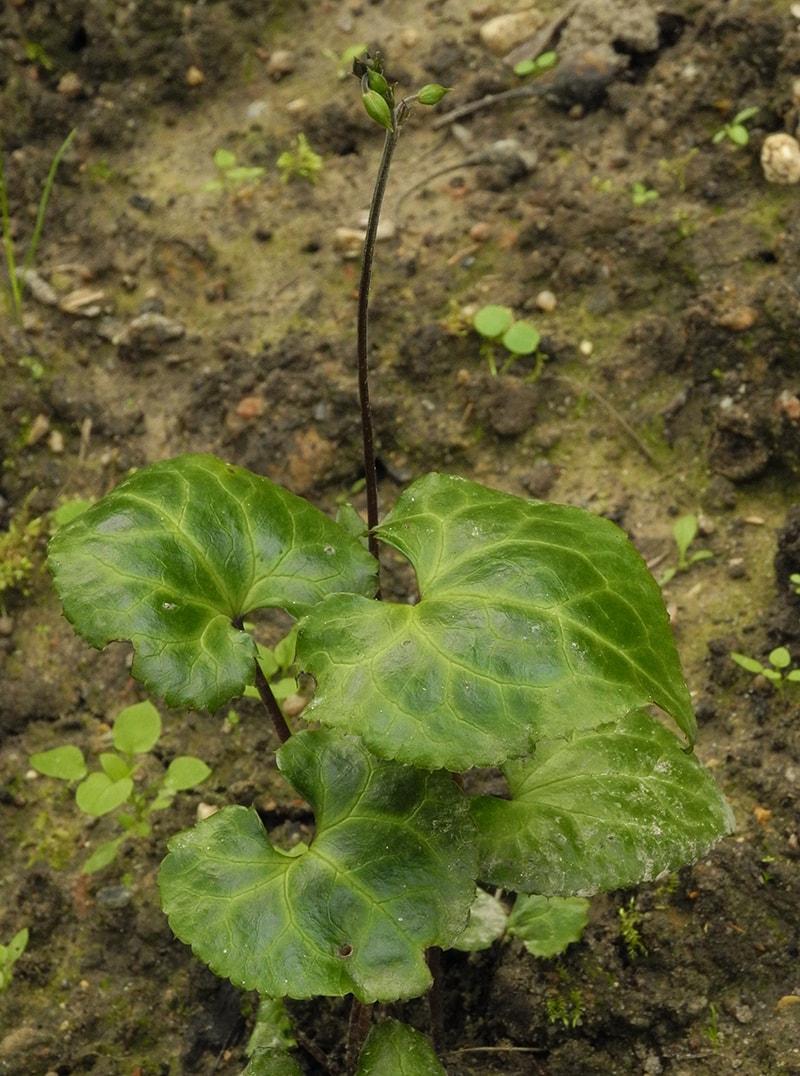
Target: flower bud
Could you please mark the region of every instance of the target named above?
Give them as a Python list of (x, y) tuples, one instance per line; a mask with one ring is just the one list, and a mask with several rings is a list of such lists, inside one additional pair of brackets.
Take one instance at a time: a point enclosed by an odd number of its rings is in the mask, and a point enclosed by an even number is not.
[(420, 89), (417, 95), (418, 102), (423, 105), (434, 105), (440, 102), (445, 95), (450, 92), (450, 88), (445, 87), (438, 84), (427, 84)]
[(374, 90), (370, 90), (362, 95), (362, 100), (365, 108), (369, 116), (378, 124), (391, 131), (394, 127), (391, 109), (384, 98), (380, 94)]

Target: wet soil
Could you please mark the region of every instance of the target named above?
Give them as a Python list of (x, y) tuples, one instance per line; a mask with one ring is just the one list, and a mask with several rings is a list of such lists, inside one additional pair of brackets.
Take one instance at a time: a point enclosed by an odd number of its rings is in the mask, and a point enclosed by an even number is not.
[[(780, 644), (800, 663), (800, 600), (789, 577), (800, 570), (800, 378), (799, 188), (766, 184), (758, 160), (765, 136), (797, 127), (800, 25), (788, 0), (584, 0), (539, 4), (526, 36), (548, 25), (562, 63), (538, 95), (490, 103), (454, 121), (454, 110), (521, 84), (502, 57), (480, 35), (491, 18), (512, 5), (456, 0), (333, 3), (14, 0), (0, 12), (0, 115), (11, 232), (22, 259), (52, 158), (71, 127), (79, 130), (58, 171), (41, 240), (23, 296), (23, 323), (0, 321), (0, 518), (4, 564), (25, 555), (32, 565), (0, 594), (0, 942), (28, 926), (31, 940), (0, 1003), (0, 1071), (23, 1076), (240, 1072), (255, 999), (214, 978), (171, 934), (158, 906), (155, 877), (168, 835), (193, 823), (199, 804), (255, 803), (271, 826), (302, 834), (309, 821), (272, 770), (273, 736), (254, 702), (236, 701), (237, 725), (218, 715), (163, 712), (165, 727), (153, 767), (184, 751), (203, 756), (214, 775), (158, 819), (151, 838), (127, 845), (115, 865), (91, 877), (79, 873), (92, 847), (116, 833), (108, 819), (90, 827), (58, 783), (31, 776), (29, 754), (68, 741), (96, 754), (120, 708), (142, 697), (122, 644), (98, 655), (75, 637), (62, 617), (42, 565), (49, 513), (74, 496), (98, 498), (131, 468), (185, 451), (210, 451), (279, 481), (331, 512), (348, 495), (359, 505), (360, 447), (353, 359), (357, 259), (345, 229), (360, 228), (382, 143), (337, 57), (355, 42), (381, 48), (402, 93), (434, 80), (456, 87), (437, 110), (418, 109), (403, 132), (384, 212), (393, 227), (379, 248), (374, 286), (371, 357), (384, 507), (409, 479), (430, 469), (450, 470), (514, 493), (581, 505), (613, 519), (629, 533), (657, 575), (677, 561), (670, 528), (680, 515), (700, 515), (698, 546), (715, 553), (664, 587), (701, 725), (699, 753), (731, 800), (739, 830), (704, 860), (652, 885), (595, 899), (585, 938), (556, 960), (536, 960), (512, 943), (486, 955), (447, 955), (445, 1014), (449, 1073), (653, 1076), (800, 1073), (798, 940), (800, 748), (796, 685), (778, 690), (732, 663), (732, 649), (762, 660)], [(487, 302), (507, 304), (540, 327), (548, 360), (535, 384), (525, 358), (494, 379), (468, 314)], [(296, 1006), (318, 1050), (339, 1057), (342, 1004)], [(275, 162), (301, 131), (324, 160), (318, 183), (282, 178)], [(746, 147), (711, 139), (740, 109), (758, 106)], [(219, 175), (212, 157), (222, 147), (264, 175), (244, 185)], [(639, 946), (624, 935), (619, 910), (633, 915)], [(287, 626), (265, 622), (259, 629), (268, 643)], [(401, 565), (388, 565), (391, 586), (404, 586)], [(425, 1027), (422, 1002), (403, 1014)]]

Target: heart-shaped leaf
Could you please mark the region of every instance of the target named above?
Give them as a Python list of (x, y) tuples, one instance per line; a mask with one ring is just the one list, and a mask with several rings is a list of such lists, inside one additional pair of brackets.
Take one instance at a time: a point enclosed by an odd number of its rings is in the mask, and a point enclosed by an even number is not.
[(243, 691), (254, 678), (254, 642), (233, 624), (255, 608), (279, 607), (297, 617), (325, 595), (341, 590), (370, 595), (375, 589), (375, 564), (362, 545), (312, 505), (265, 479), (207, 455), (187, 455), (142, 469), (69, 524), (58, 529), (50, 544), (49, 565), (68, 620), (98, 649), (113, 640), (130, 639), (136, 652), (132, 673), (171, 705), (217, 708)]
[(581, 895), (633, 885), (695, 860), (722, 837), (735, 829), (732, 813), (709, 772), (683, 748), (675, 735), (644, 712), (634, 712), (621, 721), (592, 730), (577, 732), (564, 739), (541, 742), (533, 758), (504, 766), (512, 798), (476, 797), (471, 806), (479, 831), (480, 879), (522, 893)]
[(78, 807), (87, 814), (98, 817), (107, 814), (128, 800), (133, 790), (133, 782), (128, 776), (115, 781), (103, 772), (92, 772), (78, 786), (76, 790), (76, 802)]
[(374, 758), (356, 739), (320, 730), (295, 734), (278, 752), (278, 765), (295, 788), (315, 808), (317, 830), (310, 847), (300, 846), (290, 854), (272, 847), (256, 812), (240, 807), (227, 807), (171, 841), (160, 874), (162, 902), (173, 930), (219, 975), (230, 977), (235, 984), (273, 996), (306, 997), (352, 993), (364, 1002), (385, 1001), (422, 994), (431, 984), (424, 949), (433, 945), (448, 947), (463, 929), (474, 893), (474, 844), (467, 800), (446, 772), (430, 773)]
[(539, 739), (591, 728), (653, 701), (668, 712), (691, 741), (697, 729), (660, 589), (624, 533), (608, 521), (576, 508), (529, 501), (452, 476), (431, 474), (410, 485), (376, 533), (406, 555), (416, 570), (421, 599), (415, 606), (368, 601), (353, 595), (332, 595), (309, 612), (298, 635), (298, 663), (317, 679), (317, 694), (305, 717), (359, 734), (376, 754), (423, 766), (463, 770), (530, 754)]

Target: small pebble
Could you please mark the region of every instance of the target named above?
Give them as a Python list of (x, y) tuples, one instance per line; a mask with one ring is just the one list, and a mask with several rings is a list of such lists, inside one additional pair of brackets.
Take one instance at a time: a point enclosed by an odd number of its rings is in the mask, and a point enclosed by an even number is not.
[(540, 12), (534, 9), (502, 14), (490, 19), (480, 28), (479, 36), (486, 49), (494, 55), (503, 56), (535, 34), (542, 26), (544, 19)]
[(796, 139), (785, 133), (776, 133), (766, 137), (763, 144), (761, 154), (761, 163), (766, 182), (784, 185), (790, 185), (800, 182), (800, 145)]
[(201, 69), (194, 65), (192, 65), (187, 69), (185, 77), (186, 84), (191, 87), (200, 87), (205, 81), (205, 77)]
[(13, 618), (7, 615), (0, 616), (0, 637), (9, 637), (13, 634), (14, 628), (14, 622)]
[(546, 290), (541, 290), (535, 298), (535, 304), (540, 310), (546, 313), (550, 313), (555, 310), (557, 303), (556, 297), (552, 291)]
[(746, 567), (744, 559), (739, 557), (728, 560), (727, 571), (728, 577), (732, 579), (740, 579), (746, 577)]
[(589, 357), (593, 352), (593, 345), (591, 341), (587, 340), (582, 340), (579, 345), (579, 350), (581, 354), (585, 357)]
[(266, 69), (267, 73), (274, 81), (278, 81), (295, 71), (295, 64), (294, 55), (287, 50), (276, 50), (270, 57)]
[(96, 899), (98, 904), (103, 907), (109, 909), (120, 909), (126, 907), (131, 903), (133, 896), (133, 892), (128, 886), (107, 886), (98, 890)]
[(297, 97), (288, 102), (286, 106), (286, 110), (289, 116), (296, 119), (303, 117), (309, 112), (309, 103), (307, 98), (303, 97)]
[(57, 85), (57, 92), (68, 99), (73, 100), (79, 98), (82, 94), (84, 90), (84, 85), (80, 77), (74, 72), (68, 72), (62, 76)]
[(219, 807), (215, 805), (206, 803), (201, 801), (197, 806), (196, 813), (197, 821), (203, 821), (218, 812)]
[(407, 49), (411, 49), (417, 45), (419, 41), (419, 33), (414, 29), (409, 27), (403, 29), (400, 34), (400, 41), (403, 47)]
[(474, 242), (483, 243), (488, 239), (491, 233), (490, 225), (484, 221), (478, 221), (469, 229), (469, 238)]

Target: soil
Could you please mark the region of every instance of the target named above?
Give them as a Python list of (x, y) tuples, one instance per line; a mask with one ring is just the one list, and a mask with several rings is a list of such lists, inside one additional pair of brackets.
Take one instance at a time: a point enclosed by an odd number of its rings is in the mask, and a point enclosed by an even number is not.
[[(94, 756), (120, 708), (143, 697), (122, 643), (96, 654), (64, 622), (43, 565), (49, 513), (72, 497), (98, 498), (131, 468), (187, 451), (210, 451), (279, 481), (329, 511), (349, 495), (359, 507), (360, 444), (353, 365), (358, 242), (338, 229), (360, 228), (382, 145), (338, 56), (356, 42), (380, 48), (402, 94), (434, 80), (455, 88), (437, 109), (417, 108), (402, 133), (384, 212), (390, 235), (379, 244), (373, 291), (371, 360), (384, 508), (414, 475), (446, 469), (517, 494), (583, 505), (626, 529), (657, 575), (678, 561), (670, 530), (678, 516), (699, 515), (698, 547), (714, 553), (664, 587), (701, 726), (698, 751), (731, 801), (739, 830), (704, 859), (655, 884), (595, 898), (585, 936), (558, 959), (536, 960), (514, 942), (484, 955), (446, 955), (446, 1061), (450, 1074), (694, 1076), (800, 1074), (800, 977), (798, 961), (800, 750), (796, 684), (779, 690), (735, 665), (731, 650), (760, 659), (782, 644), (800, 664), (800, 599), (789, 577), (800, 570), (800, 510), (794, 503), (800, 458), (800, 305), (798, 187), (767, 184), (758, 161), (765, 136), (797, 127), (800, 23), (790, 0), (542, 0), (517, 38), (488, 48), (480, 31), (509, 5), (478, 0), (361, 0), (308, 2), (11, 0), (0, 12), (0, 116), (11, 235), (22, 260), (52, 159), (72, 126), (78, 131), (60, 166), (23, 296), (23, 323), (0, 322), (3, 558), (32, 561), (0, 595), (0, 942), (28, 926), (31, 940), (0, 1003), (0, 1074), (199, 1074), (241, 1072), (255, 1001), (209, 973), (171, 934), (158, 905), (155, 877), (168, 835), (193, 823), (199, 804), (255, 803), (270, 825), (302, 832), (308, 821), (270, 766), (274, 738), (253, 700), (236, 701), (237, 725), (220, 715), (169, 713), (153, 765), (182, 751), (202, 756), (214, 775), (160, 817), (150, 839), (129, 842), (114, 865), (93, 876), (79, 872), (92, 847), (117, 833), (110, 819), (89, 826), (66, 789), (29, 771), (30, 753), (70, 741)], [(535, 383), (529, 358), (493, 378), (468, 314), (485, 303), (506, 303), (541, 329), (547, 362)], [(491, 102), (453, 121), (454, 110), (521, 84), (501, 55), (545, 26), (562, 61), (533, 96)], [(340, 1058), (343, 1003), (294, 1006), (319, 1052)], [(275, 163), (301, 131), (324, 160), (318, 183), (282, 176)], [(747, 146), (711, 139), (738, 111), (757, 105)], [(213, 158), (221, 147), (264, 174), (244, 184), (218, 175)], [(287, 627), (277, 622), (259, 626), (268, 643)], [(422, 1001), (402, 1014), (425, 1028)], [(638, 946), (620, 929), (632, 912)], [(323, 1070), (301, 1050), (309, 1074)]]

